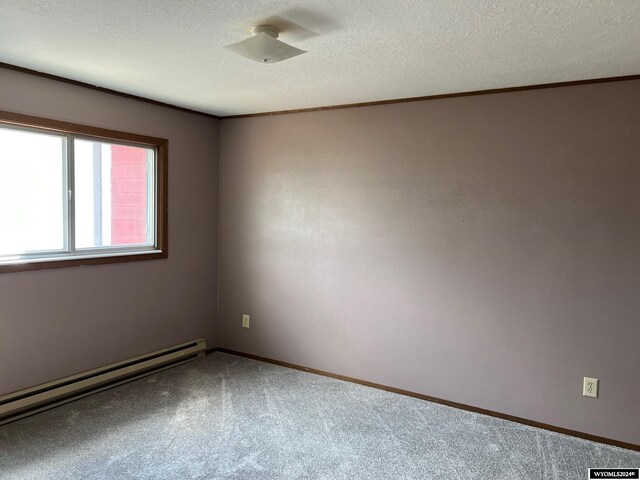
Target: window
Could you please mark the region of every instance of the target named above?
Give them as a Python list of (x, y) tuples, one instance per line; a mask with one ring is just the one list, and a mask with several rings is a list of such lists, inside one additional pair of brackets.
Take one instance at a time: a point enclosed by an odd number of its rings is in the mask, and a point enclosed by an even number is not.
[(123, 261), (144, 260), (167, 257), (167, 201), (166, 197), (167, 147), (166, 140), (4, 112), (0, 112), (0, 272), (4, 272)]

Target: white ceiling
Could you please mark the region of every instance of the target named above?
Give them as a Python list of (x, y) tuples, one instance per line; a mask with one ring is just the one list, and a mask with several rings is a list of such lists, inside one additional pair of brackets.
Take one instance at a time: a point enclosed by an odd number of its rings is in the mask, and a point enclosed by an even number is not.
[[(0, 0), (0, 61), (213, 114), (228, 115), (352, 103), (640, 73), (640, 0), (501, 0), (300, 0), (296, 1), (236, 0)], [(267, 22), (285, 28), (279, 39), (310, 52), (281, 63), (264, 65), (242, 58), (221, 47), (248, 37), (251, 25)]]

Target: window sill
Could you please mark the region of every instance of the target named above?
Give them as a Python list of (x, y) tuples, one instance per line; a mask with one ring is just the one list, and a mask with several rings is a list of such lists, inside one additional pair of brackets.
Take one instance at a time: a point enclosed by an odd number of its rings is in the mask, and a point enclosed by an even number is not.
[(160, 250), (141, 250), (139, 251), (111, 252), (107, 254), (94, 252), (83, 254), (53, 256), (44, 258), (43, 257), (13, 260), (0, 261), (0, 274), (4, 273), (28, 271), (80, 266), (120, 263), (161, 259), (167, 259), (167, 252)]

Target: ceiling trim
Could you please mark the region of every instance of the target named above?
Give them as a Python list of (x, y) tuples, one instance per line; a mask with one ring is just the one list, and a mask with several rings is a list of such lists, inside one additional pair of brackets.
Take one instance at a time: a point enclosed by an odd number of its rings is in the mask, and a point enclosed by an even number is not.
[(221, 118), (215, 115), (174, 105), (144, 97), (126, 93), (95, 85), (59, 76), (6, 63), (0, 61), (0, 68), (2, 68), (45, 78), (70, 84), (102, 92), (152, 104), (181, 111), (189, 113), (196, 114), (216, 119)]
[(367, 102), (295, 109), (225, 116), (221, 116), (220, 119), (233, 119), (253, 117), (268, 116), (331, 110), (372, 106), (401, 103), (471, 96), (523, 91), (574, 86), (591, 84), (615, 82), (633, 80), (640, 80), (640, 74), (623, 76), (607, 77), (591, 79), (540, 84), (522, 86), (480, 90), (446, 94), (393, 99)]
[(220, 116), (167, 103), (94, 85), (87, 83), (6, 63), (0, 61), (0, 68), (21, 72), (94, 90), (185, 112), (221, 120), (280, 115), (352, 108), (393, 104), (461, 97), (544, 89), (593, 84), (636, 80), (640, 80), (640, 74), (569, 81), (501, 88), (470, 91), (454, 93), (393, 99), (356, 103), (314, 107), (234, 115)]

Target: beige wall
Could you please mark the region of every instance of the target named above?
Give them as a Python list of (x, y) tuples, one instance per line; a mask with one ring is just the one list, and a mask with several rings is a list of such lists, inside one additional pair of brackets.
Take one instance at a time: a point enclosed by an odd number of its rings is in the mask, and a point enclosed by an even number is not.
[(0, 68), (0, 109), (169, 139), (169, 256), (167, 260), (69, 268), (0, 275), (0, 395), (12, 391), (200, 337), (206, 337), (210, 346), (218, 343), (214, 330), (217, 302), (217, 120)]
[[(640, 443), (640, 348), (640, 81), (621, 82), (370, 107), (221, 121), (220, 139), (220, 324), (223, 346), (624, 441)], [(582, 376), (598, 377), (602, 383), (600, 399), (581, 397)], [(241, 329), (241, 314), (252, 314), (251, 329)]]

